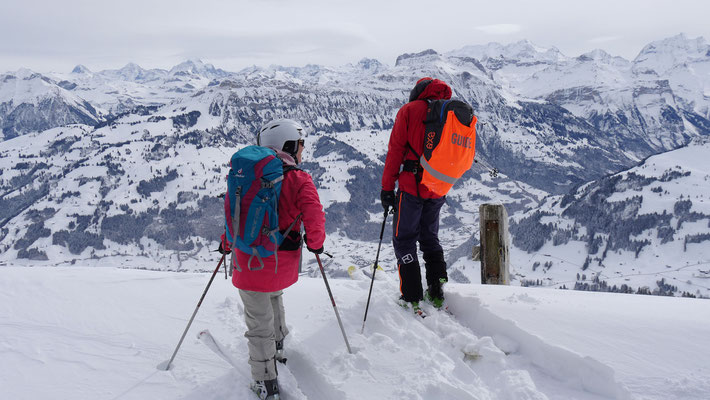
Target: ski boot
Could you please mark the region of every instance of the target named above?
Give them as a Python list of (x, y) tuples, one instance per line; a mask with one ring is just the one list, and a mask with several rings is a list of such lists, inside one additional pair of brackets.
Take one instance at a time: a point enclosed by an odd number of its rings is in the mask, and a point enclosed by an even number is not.
[(276, 341), (275, 346), (276, 344), (276, 350), (275, 357), (276, 361), (280, 362), (280, 363), (284, 364), (287, 362), (287, 358), (285, 357), (284, 346), (284, 339), (283, 339)]
[(404, 308), (407, 309), (411, 308), (415, 315), (417, 315), (421, 317), (421, 318), (425, 318), (427, 316), (423, 309), (421, 307), (418, 301), (412, 302), (407, 302), (402, 298), (404, 297), (400, 297), (398, 301), (399, 305)]
[(250, 389), (262, 400), (280, 400), (279, 389), (277, 379), (273, 379), (271, 380), (259, 381), (255, 381), (251, 384)]
[(445, 297), (443, 291), (443, 285), (447, 282), (447, 278), (440, 278), (438, 281), (430, 285), (425, 293), (425, 299), (430, 303), (437, 309), (440, 310), (446, 306), (444, 305)]

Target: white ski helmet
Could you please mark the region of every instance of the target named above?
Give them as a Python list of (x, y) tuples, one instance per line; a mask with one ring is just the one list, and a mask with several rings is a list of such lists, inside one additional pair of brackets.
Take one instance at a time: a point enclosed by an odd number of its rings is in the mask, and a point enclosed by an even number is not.
[(295, 157), (298, 149), (298, 141), (302, 139), (306, 134), (304, 129), (298, 122), (288, 119), (278, 119), (265, 124), (259, 131), (257, 135), (257, 145), (269, 147), (276, 149), (285, 151)]

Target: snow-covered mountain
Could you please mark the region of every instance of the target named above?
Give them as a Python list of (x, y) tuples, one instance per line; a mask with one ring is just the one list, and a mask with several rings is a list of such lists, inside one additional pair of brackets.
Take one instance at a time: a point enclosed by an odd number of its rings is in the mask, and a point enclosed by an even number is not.
[[(132, 266), (146, 267), (161, 259), (168, 269), (195, 269), (214, 256), (210, 252), (222, 228), (220, 199), (227, 161), (232, 152), (250, 142), (257, 128), (268, 119), (287, 117), (299, 120), (310, 130), (303, 167), (315, 177), (327, 213), (329, 245), (337, 248), (341, 273), (350, 265), (365, 265), (382, 220), (378, 189), (388, 136), (397, 110), (405, 101), (414, 82), (422, 76), (435, 76), (451, 83), (455, 96), (471, 103), (478, 117), (477, 164), (452, 191), (442, 215), (442, 233), (455, 281), (468, 282), (476, 275), (474, 263), (461, 261), (476, 241), (477, 209), (482, 202), (504, 202), (510, 214), (536, 209), (540, 200), (548, 194), (562, 195), (573, 188), (632, 167), (649, 156), (674, 149), (710, 133), (707, 74), (702, 73), (710, 61), (705, 40), (680, 36), (649, 45), (633, 62), (598, 51), (573, 58), (525, 41), (508, 45), (471, 46), (444, 55), (433, 50), (401, 55), (393, 67), (368, 58), (348, 66), (253, 67), (231, 74), (195, 59), (166, 70), (146, 70), (132, 63), (118, 70), (94, 72), (80, 65), (70, 73), (45, 75), (23, 72), (38, 88), (51, 87), (62, 99), (95, 108), (93, 120), (70, 120), (67, 113), (49, 113), (56, 118), (38, 128), (23, 119), (0, 146), (0, 261), (17, 263), (97, 263), (112, 257), (130, 256)], [(0, 82), (5, 104), (28, 106), (47, 89), (8, 90), (16, 77)], [(517, 251), (530, 251), (526, 230), (513, 230)], [(385, 249), (382, 264), (393, 263), (392, 253)], [(491, 178), (486, 165), (502, 171), (498, 178)], [(521, 271), (520, 280), (540, 279)]]
[[(642, 52), (634, 63), (597, 51), (574, 58), (566, 57), (557, 50), (540, 48), (527, 41), (506, 45), (471, 46), (443, 55), (433, 50), (399, 56), (394, 68), (366, 58), (357, 64), (334, 68), (311, 65), (300, 68), (281, 67), (251, 68), (231, 74), (197, 60), (183, 63), (169, 70), (145, 70), (132, 63), (119, 70), (92, 73), (80, 65), (69, 75), (54, 74), (68, 87), (92, 103), (117, 115), (124, 115), (137, 106), (156, 106), (184, 101), (191, 96), (199, 97), (198, 101), (211, 103), (210, 113), (223, 119), (219, 130), (229, 137), (253, 131), (270, 115), (291, 115), (324, 132), (344, 132), (359, 129), (385, 129), (392, 125), (393, 115), (414, 81), (423, 75), (434, 75), (451, 82), (457, 96), (473, 103), (482, 122), (479, 151), (510, 176), (546, 190), (561, 193), (569, 187), (630, 166), (651, 154), (672, 149), (710, 131), (707, 83), (690, 87), (675, 82), (687, 78), (707, 79), (698, 66), (707, 61), (696, 54), (704, 39), (691, 40), (682, 35), (673, 39), (675, 53), (696, 51), (685, 58), (675, 55), (678, 70), (686, 71), (689, 78), (679, 72), (670, 78), (647, 75), (648, 66), (669, 64), (663, 56), (651, 57)], [(529, 168), (532, 160), (537, 168)]]
[(3, 141), (32, 132), (36, 132), (59, 126), (74, 124), (94, 125), (102, 118), (100, 108), (92, 106), (89, 102), (71, 92), (74, 84), (64, 81), (58, 82), (46, 76), (25, 69), (12, 73), (0, 74), (0, 125)]
[(168, 75), (173, 77), (178, 76), (191, 76), (201, 78), (218, 79), (227, 77), (231, 74), (221, 69), (216, 68), (211, 64), (206, 64), (197, 58), (193, 60), (188, 60), (175, 66), (169, 71)]
[(598, 290), (665, 294), (710, 295), (710, 163), (710, 141), (704, 138), (680, 149), (650, 157), (638, 166), (584, 185), (563, 196), (547, 197), (538, 208), (516, 216), (512, 228), (514, 246), (522, 252), (516, 255), (516, 274), (525, 284)]
[(564, 57), (555, 49), (540, 49), (525, 41), (506, 46), (494, 45), (470, 47), (451, 53), (461, 58), (468, 54), (478, 58), (494, 79), (519, 96), (545, 101), (562, 107), (591, 124), (599, 142), (605, 148), (620, 149), (632, 158), (641, 158), (660, 151), (669, 150), (687, 143), (689, 139), (698, 134), (708, 134), (710, 113), (710, 45), (702, 38), (690, 39), (682, 35), (649, 44), (632, 62), (609, 54), (600, 49), (574, 58)]
[(61, 73), (50, 74), (54, 79), (63, 82), (73, 93), (110, 112), (108, 119), (131, 112), (136, 108), (142, 106), (162, 106), (189, 96), (211, 84), (215, 84), (215, 80), (227, 77), (230, 73), (216, 68), (210, 64), (206, 64), (199, 60), (189, 60), (175, 66), (169, 70), (159, 69), (145, 69), (134, 63), (129, 63), (117, 70), (108, 70), (93, 72), (83, 65), (77, 65), (69, 74)]

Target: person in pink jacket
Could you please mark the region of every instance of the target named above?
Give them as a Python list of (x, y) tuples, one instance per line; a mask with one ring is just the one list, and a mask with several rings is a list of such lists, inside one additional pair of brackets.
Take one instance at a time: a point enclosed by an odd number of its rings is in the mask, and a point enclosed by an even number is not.
[[(296, 122), (285, 118), (267, 123), (261, 128), (257, 136), (257, 145), (272, 148), (284, 164), (284, 174), (278, 208), (280, 230), (283, 234), (296, 221), (292, 229), (278, 250), (278, 260), (273, 256), (263, 258), (264, 269), (234, 268), (232, 282), (239, 291), (244, 307), (251, 369), (253, 380), (252, 389), (263, 399), (277, 398), (278, 389), (276, 361), (285, 362), (283, 351), (283, 342), (288, 333), (282, 296), (283, 290), (296, 282), (298, 278), (302, 241), (300, 233), (301, 223), (305, 226), (308, 250), (316, 254), (322, 254), (325, 237), (325, 214), (312, 178), (308, 173), (295, 167), (300, 162), (304, 144), (304, 129)], [(240, 265), (248, 265), (250, 255), (234, 249), (236, 262)], [(224, 234), (219, 252), (229, 253), (231, 249)]]

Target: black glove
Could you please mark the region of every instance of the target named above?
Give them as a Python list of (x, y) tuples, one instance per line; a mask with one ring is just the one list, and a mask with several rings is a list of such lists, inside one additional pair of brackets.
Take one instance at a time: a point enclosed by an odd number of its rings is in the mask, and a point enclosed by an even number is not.
[(223, 255), (226, 254), (230, 254), (231, 252), (231, 250), (224, 250), (223, 245), (224, 244), (220, 243), (218, 250), (219, 253)]
[(319, 255), (323, 253), (325, 248), (321, 247), (318, 249), (313, 249), (307, 246), (307, 250), (315, 254)]
[(287, 236), (284, 236), (284, 239), (278, 249), (280, 251), (293, 251), (300, 250), (302, 241), (302, 238), (300, 232), (292, 230)]
[(321, 254), (324, 252), (324, 248), (322, 246), (318, 249), (314, 249), (308, 246), (307, 235), (305, 232), (303, 235), (303, 239), (306, 244), (307, 250), (315, 254)]
[(386, 210), (389, 208), (395, 208), (395, 195), (394, 191), (388, 191), (382, 190), (381, 193), (381, 202), (384, 209)]

